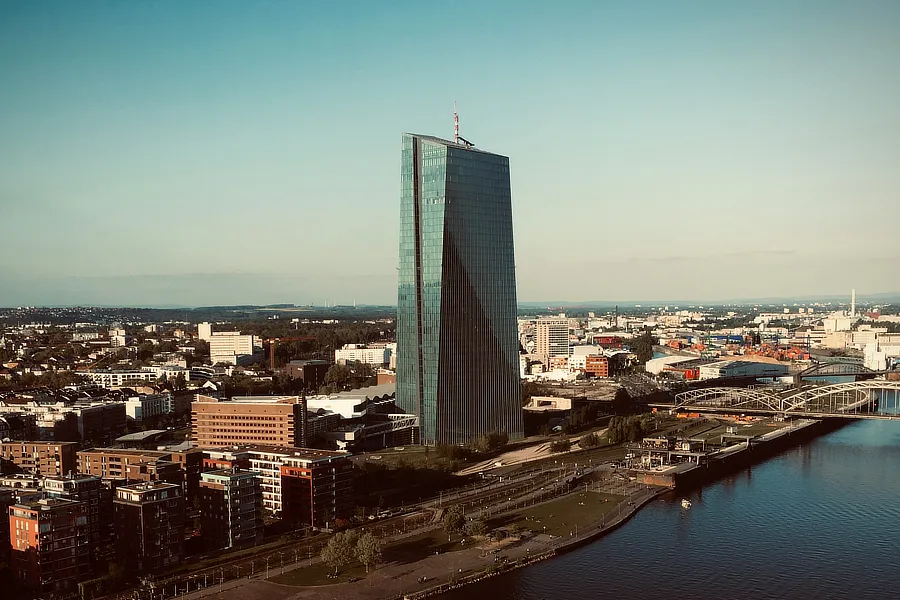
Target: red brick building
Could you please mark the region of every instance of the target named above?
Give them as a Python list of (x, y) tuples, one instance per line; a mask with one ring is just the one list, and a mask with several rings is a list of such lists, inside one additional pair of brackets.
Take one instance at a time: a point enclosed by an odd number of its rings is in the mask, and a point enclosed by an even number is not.
[(609, 377), (609, 360), (604, 356), (587, 356), (585, 363), (585, 373), (597, 377)]

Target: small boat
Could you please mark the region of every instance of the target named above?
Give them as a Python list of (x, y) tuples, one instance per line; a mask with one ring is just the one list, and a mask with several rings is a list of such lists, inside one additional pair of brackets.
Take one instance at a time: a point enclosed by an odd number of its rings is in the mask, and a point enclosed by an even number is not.
[(681, 506), (686, 509), (691, 508), (692, 504), (688, 499), (682, 499), (681, 502)]

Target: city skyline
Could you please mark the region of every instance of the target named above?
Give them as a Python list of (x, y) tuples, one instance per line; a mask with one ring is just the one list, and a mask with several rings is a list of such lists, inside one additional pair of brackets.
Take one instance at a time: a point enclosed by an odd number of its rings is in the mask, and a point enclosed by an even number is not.
[[(738, 298), (840, 294), (849, 288), (895, 293), (900, 244), (883, 214), (894, 206), (900, 177), (891, 161), (900, 151), (896, 135), (900, 87), (894, 65), (900, 53), (900, 6), (889, 2), (819, 2), (813, 10), (801, 2), (719, 3), (571, 3), (564, 7), (460, 2), (449, 5), (310, 5), (218, 3), (214, 6), (130, 3), (8, 4), (0, 8), (0, 76), (4, 83), (0, 99), (0, 305), (206, 305), (290, 303), (393, 304), (397, 280), (396, 135), (410, 129), (451, 137), (453, 100), (459, 101), (462, 134), (482, 148), (516, 156), (511, 174), (518, 288), (520, 301), (689, 298), (708, 302)], [(543, 234), (550, 222), (566, 243), (550, 249)], [(414, 103), (401, 90), (411, 82), (416, 90)]]

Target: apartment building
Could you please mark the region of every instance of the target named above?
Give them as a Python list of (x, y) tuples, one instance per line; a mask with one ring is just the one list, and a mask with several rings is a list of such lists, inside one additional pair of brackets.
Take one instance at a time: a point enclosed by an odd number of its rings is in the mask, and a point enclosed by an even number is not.
[(298, 396), (251, 396), (221, 399), (199, 394), (192, 404), (192, 444), (197, 447), (219, 447), (237, 445), (299, 446), (303, 443), (302, 435), (305, 412), (302, 398)]
[(79, 581), (89, 578), (91, 574), (91, 549), (88, 507), (82, 502), (58, 498), (48, 498), (32, 502), (12, 505), (9, 509), (10, 555), (10, 566), (14, 575), (27, 586), (39, 593), (71, 591)]
[[(76, 472), (77, 460), (76, 455), (78, 444), (73, 442), (6, 441), (0, 443), (0, 463), (7, 463), (28, 473), (43, 476), (59, 476)], [(4, 470), (0, 464), (0, 471)]]
[[(232, 469), (236, 466), (244, 467), (259, 474), (263, 508), (272, 513), (281, 513), (283, 518), (293, 520), (299, 523), (323, 523), (326, 515), (347, 516), (347, 506), (352, 507), (352, 464), (349, 453), (289, 447), (257, 446), (237, 446), (228, 448), (210, 449), (206, 451), (205, 465), (212, 467)], [(291, 488), (293, 507), (289, 512), (283, 504), (283, 486), (286, 482)], [(299, 496), (307, 493), (312, 494), (307, 501)], [(284, 466), (291, 466), (286, 476)], [(307, 508), (303, 508), (306, 503), (313, 503)], [(299, 514), (296, 518), (291, 515), (295, 512)]]
[(199, 492), (201, 511), (201, 526), (202, 534), (208, 550), (250, 546), (261, 543), (264, 534), (263, 523), (263, 507), (260, 475), (252, 471), (233, 468), (202, 473)]
[(117, 488), (114, 503), (114, 513), (117, 555), (124, 563), (127, 573), (157, 573), (172, 565), (178, 564), (184, 557), (184, 538), (185, 515), (184, 499), (181, 486), (158, 481), (126, 485)]
[(77, 467), (80, 474), (93, 475), (111, 483), (115, 486), (128, 482), (165, 482), (176, 485), (180, 488), (185, 487), (185, 471), (181, 463), (172, 460), (172, 453), (167, 452), (133, 449), (96, 448), (77, 452)]
[(135, 370), (104, 370), (78, 373), (85, 376), (93, 383), (105, 388), (116, 388), (131, 384), (138, 382), (145, 382), (152, 383), (156, 381), (158, 376), (155, 371)]
[(535, 353), (550, 358), (550, 357), (561, 356), (567, 357), (569, 354), (569, 321), (564, 317), (543, 317), (537, 319), (535, 326)]
[(43, 480), (42, 485), (46, 498), (59, 498), (81, 502), (85, 505), (88, 522), (88, 528), (91, 545), (91, 557), (93, 565), (97, 565), (103, 556), (108, 556), (109, 545), (112, 541), (112, 515), (113, 511), (111, 489), (103, 485), (99, 477), (88, 475), (66, 477), (48, 477)]
[(295, 523), (321, 528), (329, 528), (336, 518), (346, 518), (351, 515), (353, 508), (353, 465), (347, 453), (305, 449), (282, 459), (281, 473), (282, 479), (282, 517)]

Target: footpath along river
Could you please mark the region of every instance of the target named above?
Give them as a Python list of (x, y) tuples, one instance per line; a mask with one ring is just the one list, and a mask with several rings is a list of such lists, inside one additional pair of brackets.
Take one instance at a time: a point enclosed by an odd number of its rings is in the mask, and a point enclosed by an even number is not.
[[(630, 522), (609, 535), (579, 550), (442, 595), (442, 600), (530, 600), (614, 598), (618, 600), (729, 599), (780, 600), (871, 599), (900, 598), (900, 450), (900, 421), (860, 421), (682, 496), (669, 495), (646, 506)], [(681, 508), (681, 496), (693, 502), (691, 508)]]

